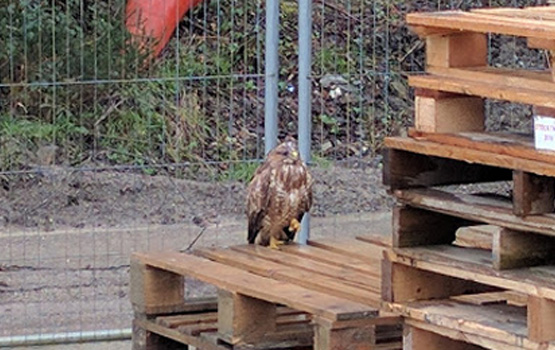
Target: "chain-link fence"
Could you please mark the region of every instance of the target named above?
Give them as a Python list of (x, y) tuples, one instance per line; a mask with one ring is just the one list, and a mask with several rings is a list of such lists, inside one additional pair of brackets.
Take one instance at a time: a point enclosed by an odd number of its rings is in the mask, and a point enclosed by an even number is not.
[[(127, 336), (132, 314), (128, 299), (128, 262), (131, 251), (143, 250), (243, 243), (246, 237), (244, 211), (245, 184), (264, 155), (265, 67), (265, 1), (217, 0), (199, 2), (180, 19), (175, 9), (166, 20), (180, 20), (168, 42), (153, 42), (163, 49), (155, 57), (138, 44), (141, 38), (130, 34), (129, 0), (0, 0), (0, 314), (0, 346), (55, 338), (64, 339)], [(316, 238), (352, 236), (368, 230), (367, 212), (387, 211), (393, 203), (381, 185), (379, 152), (385, 135), (402, 133), (412, 118), (412, 92), (405, 81), (408, 73), (424, 70), (423, 43), (405, 27), (404, 16), (407, 12), (476, 7), (535, 5), (536, 1), (313, 0), (312, 5), (312, 167), (316, 181), (311, 235)], [(297, 134), (298, 88), (298, 2), (281, 0), (280, 7), (279, 75), (278, 86), (278, 135)], [(545, 69), (546, 60), (540, 51), (530, 51), (520, 39), (490, 36), (490, 64)], [(525, 106), (488, 102), (488, 127), (522, 130), (530, 127)], [(155, 8), (161, 2), (140, 0), (135, 5), (159, 15), (166, 8)]]

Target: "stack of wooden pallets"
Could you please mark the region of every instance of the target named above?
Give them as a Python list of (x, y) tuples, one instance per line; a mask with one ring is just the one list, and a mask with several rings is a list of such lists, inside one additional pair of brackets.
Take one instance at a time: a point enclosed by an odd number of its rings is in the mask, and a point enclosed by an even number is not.
[[(555, 152), (535, 150), (533, 135), (484, 132), (484, 99), (494, 99), (532, 105), (538, 114), (555, 116), (555, 73), (548, 71), (534, 71), (487, 66), (487, 33), (525, 37), (530, 48), (555, 50), (555, 7), (537, 7), (520, 9), (484, 9), (467, 12), (455, 11), (409, 14), (406, 22), (426, 43), (426, 74), (410, 76), (409, 83), (415, 90), (415, 124), (407, 137), (393, 137), (386, 140), (387, 153), (384, 180), (397, 200), (393, 215), (393, 248), (383, 263), (383, 298), (387, 309), (401, 313), (405, 318), (404, 349), (420, 350), (447, 349), (555, 349), (555, 241)], [(510, 181), (512, 196), (487, 195), (479, 188), (480, 193), (462, 193), (444, 185), (484, 183), (493, 181)]]
[[(172, 252), (135, 253), (132, 257), (130, 297), (135, 313), (133, 339), (134, 349), (148, 349), (159, 350), (184, 348), (188, 345), (207, 350), (312, 348), (320, 350), (343, 349), (392, 350), (401, 349), (401, 318), (395, 315), (379, 312), (381, 285), (380, 266), (384, 247), (351, 239), (334, 241), (316, 241), (307, 246), (284, 246), (279, 252), (263, 247), (246, 245), (227, 248), (200, 249), (191, 254)], [(217, 299), (186, 299), (185, 287), (194, 280), (208, 283), (218, 289)]]

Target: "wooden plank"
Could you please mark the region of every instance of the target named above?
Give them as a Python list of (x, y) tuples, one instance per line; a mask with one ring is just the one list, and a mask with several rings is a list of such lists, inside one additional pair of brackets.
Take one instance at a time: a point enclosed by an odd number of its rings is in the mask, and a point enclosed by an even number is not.
[(529, 337), (532, 341), (541, 342), (555, 341), (555, 301), (551, 300), (547, 300), (543, 298), (533, 296), (529, 298), (527, 311), (528, 329), (528, 333)]
[(476, 248), (483, 249), (491, 251), (493, 243), (493, 236), (495, 232), (503, 229), (499, 226), (491, 225), (476, 225), (472, 226), (460, 227), (455, 234), (456, 238), (453, 244), (457, 246), (471, 248)]
[[(181, 333), (179, 330), (166, 327), (149, 320), (143, 319), (135, 319), (133, 322), (133, 350), (147, 350), (188, 349), (187, 344), (196, 348), (210, 350), (230, 350), (227, 347), (218, 345), (214, 342), (207, 341), (201, 338)], [(151, 341), (145, 342), (143, 337), (140, 336), (145, 333), (149, 338), (156, 339), (156, 344)], [(173, 340), (174, 342), (168, 342), (168, 340)]]
[(374, 350), (376, 344), (375, 325), (371, 323), (360, 324), (356, 326), (345, 326), (337, 325), (333, 326), (328, 324), (325, 322), (316, 322), (314, 333), (314, 349), (317, 350), (354, 349), (361, 350)]
[(281, 266), (289, 266), (301, 271), (307, 271), (318, 274), (315, 276), (325, 276), (330, 277), (338, 281), (344, 281), (351, 285), (372, 290), (379, 284), (379, 273), (378, 269), (369, 274), (351, 270), (351, 269), (338, 266), (310, 260), (286, 254), (280, 251), (273, 250), (255, 245), (231, 246), (231, 250), (239, 252), (272, 262), (279, 264)]
[(478, 97), (471, 97), (463, 95), (447, 99), (443, 98), (439, 99), (419, 96), (415, 96), (415, 110), (414, 121), (416, 129), (427, 132), (449, 132), (472, 131), (480, 131), (484, 129), (484, 102), (482, 98)]
[(380, 233), (374, 234), (366, 234), (354, 237), (358, 240), (368, 243), (383, 247), (388, 248), (392, 246), (392, 238), (390, 232), (387, 234)]
[(551, 21), (555, 20), (555, 14), (548, 7), (544, 6), (535, 6), (537, 7), (515, 8), (511, 7), (501, 8), (481, 8), (471, 9), (470, 12), (475, 13), (480, 13), (498, 16), (529, 19), (533, 19), (541, 21)]
[(288, 254), (305, 258), (320, 262), (354, 270), (363, 273), (375, 274), (375, 268), (365, 261), (349, 255), (347, 254), (338, 253), (312, 246), (293, 244), (292, 245), (282, 246), (281, 252)]
[(553, 253), (555, 248), (555, 238), (547, 236), (516, 231), (504, 228), (494, 233), (493, 238), (492, 256), (494, 268), (499, 270), (549, 264), (553, 262), (555, 258)]
[(466, 194), (454, 193), (432, 189), (411, 189), (409, 190), (398, 190), (394, 192), (395, 197), (402, 203), (415, 207), (466, 219), (468, 220), (496, 225), (519, 231), (539, 233), (552, 236), (555, 236), (555, 214), (550, 214), (536, 215), (523, 218), (513, 214), (512, 205), (510, 201), (498, 198), (479, 196)]
[(403, 303), (407, 301), (446, 298), (456, 295), (487, 292), (495, 290), (493, 287), (477, 283), (471, 280), (467, 280), (439, 274), (393, 262), (385, 258), (382, 263), (384, 267), (383, 270), (383, 277), (382, 300), (389, 302)]
[(548, 21), (535, 20), (531, 19), (511, 18), (478, 13), (471, 13), (458, 10), (452, 11), (444, 11), (413, 13), (407, 14), (406, 19), (408, 25), (415, 27), (416, 26), (452, 30), (466, 31), (480, 33), (494, 33), (498, 34), (555, 39), (555, 23)]
[(516, 87), (497, 84), (492, 84), (488, 81), (483, 81), (466, 78), (451, 78), (447, 79), (443, 76), (435, 75), (412, 75), (408, 77), (409, 86), (437, 90), (487, 98), (542, 106), (551, 108), (555, 108), (554, 92), (535, 89), (527, 86)]
[(255, 343), (276, 330), (276, 305), (270, 302), (250, 297), (220, 289), (218, 292), (218, 329), (219, 337), (230, 344), (245, 343)]
[[(435, 301), (422, 301), (405, 304), (387, 304), (387, 307), (406, 316), (406, 324), (419, 327), (423, 324), (434, 325), (433, 330), (438, 330), (440, 334), (447, 335), (454, 338), (469, 341), (478, 345), (487, 345), (487, 348), (496, 349), (555, 349), (555, 343), (540, 343), (532, 341), (527, 337), (526, 314), (525, 308), (508, 305), (497, 305), (483, 306), (468, 304), (451, 300), (439, 300)], [(450, 330), (454, 333), (445, 333), (441, 330)]]
[(532, 49), (555, 49), (555, 39), (551, 39), (533, 38), (527, 38), (527, 46)]
[(205, 313), (185, 314), (169, 316), (161, 316), (156, 318), (155, 321), (156, 323), (169, 328), (175, 328), (181, 326), (194, 324), (205, 323), (213, 323), (217, 322), (217, 312), (207, 312)]
[[(377, 316), (377, 311), (370, 306), (314, 291), (295, 285), (254, 275), (250, 273), (205, 259), (186, 254), (169, 251), (164, 251), (147, 254), (143, 253), (132, 253), (132, 259), (162, 270), (166, 270), (175, 274), (185, 275), (216, 286), (216, 287), (266, 301), (281, 304), (319, 316), (332, 319), (371, 318)], [(302, 299), (297, 296), (304, 295)]]
[(470, 67), (456, 68), (434, 67), (428, 67), (427, 72), (435, 76), (439, 76), (450, 79), (460, 79), (473, 81), (488, 84), (519, 89), (523, 88), (554, 93), (555, 89), (550, 72), (545, 70), (529, 70), (500, 67), (484, 66), (486, 67)]
[(481, 33), (463, 32), (457, 34), (447, 35), (435, 35), (426, 37), (426, 66), (451, 67), (461, 67), (484, 66), (487, 64), (487, 38), (485, 34)]
[(529, 295), (544, 297), (551, 300), (555, 300), (555, 266), (542, 266), (500, 271), (493, 268), (492, 263), (491, 253), (483, 250), (457, 247), (445, 245), (397, 249), (393, 252), (389, 252), (388, 259), (395, 263), (406, 265), (422, 270), (468, 280), (504, 289), (508, 289)]
[(439, 144), (488, 152), (492, 154), (509, 156), (517, 158), (527, 159), (550, 164), (555, 164), (555, 152), (551, 151), (536, 150), (534, 146), (534, 139), (532, 135), (486, 132), (488, 133), (477, 133), (467, 132), (453, 134), (433, 133), (426, 133), (413, 129), (409, 129), (409, 136), (420, 141), (427, 141)]
[(498, 340), (511, 345), (523, 344), (527, 339), (526, 316), (526, 309), (509, 305), (497, 304), (489, 306), (468, 304), (452, 300), (431, 300), (429, 301), (420, 301), (403, 304), (399, 304), (389, 303), (387, 307), (411, 319), (419, 321), (426, 321), (432, 324), (462, 332), (474, 334)]
[(457, 341), (440, 335), (435, 333), (407, 325), (405, 327), (406, 331), (403, 340), (403, 350), (443, 350), (447, 349), (454, 350), (478, 350), (483, 348), (475, 345), (466, 343), (462, 341)]
[(393, 208), (393, 232), (392, 243), (393, 247), (408, 247), (421, 245), (446, 244), (453, 242), (457, 229), (463, 226), (474, 225), (474, 222), (427, 210), (402, 205), (398, 205)]
[[(299, 286), (312, 290), (355, 301), (359, 301), (369, 305), (379, 306), (379, 294), (380, 288), (377, 276), (365, 278), (368, 282), (371, 278), (374, 282), (373, 285), (366, 284), (350, 283), (343, 281), (339, 281), (333, 277), (319, 275), (312, 272), (263, 259), (251, 254), (245, 254), (238, 251), (219, 249), (203, 249), (198, 251), (198, 254), (204, 257), (226, 265), (239, 268), (256, 274), (261, 276), (292, 283)], [(265, 248), (260, 247), (260, 249), (269, 249)]]
[(513, 171), (513, 205), (514, 213), (519, 216), (535, 215), (554, 212), (555, 206), (555, 178), (532, 174), (518, 170)]
[[(414, 140), (402, 138), (386, 138), (386, 148), (384, 152), (383, 183), (394, 190), (398, 189), (416, 187), (424, 187), (455, 184), (498, 181), (512, 179), (512, 173), (506, 169), (496, 168), (480, 164), (472, 164), (447, 158), (418, 154), (422, 152), (412, 152), (413, 149), (422, 149), (421, 144)], [(408, 150), (399, 149), (402, 147), (409, 148)], [(439, 151), (444, 147), (438, 147)], [(450, 155), (442, 152), (441, 154)]]
[[(329, 238), (325, 240), (309, 241), (308, 245), (333, 252), (351, 256), (364, 261), (367, 263), (374, 264), (370, 266), (379, 266), (384, 251), (384, 247), (368, 243), (362, 243), (357, 240), (346, 240), (338, 238)], [(374, 268), (375, 272), (378, 268)]]
[(468, 342), (480, 346), (485, 349), (498, 350), (523, 350), (522, 346), (510, 345), (504, 342), (498, 341), (478, 335), (435, 325), (435, 324), (419, 321), (412, 319), (406, 319), (405, 324), (421, 329), (425, 330), (453, 339)]
[(399, 150), (432, 156), (446, 158), (496, 167), (521, 170), (539, 175), (551, 176), (555, 176), (555, 165), (533, 160), (525, 159), (518, 157), (496, 153), (492, 151), (487, 151), (464, 148), (466, 147), (448, 145), (424, 140), (416, 140), (411, 138), (399, 137), (387, 137), (384, 142), (386, 147), (396, 150)]
[(503, 291), (499, 292), (492, 292), (475, 294), (471, 294), (456, 296), (449, 298), (452, 300), (459, 301), (468, 304), (480, 305), (503, 304), (507, 304), (522, 307), (526, 307), (528, 303), (528, 296), (524, 294), (512, 291)]
[(130, 267), (130, 293), (129, 297), (135, 312), (146, 314), (170, 313), (180, 311), (185, 308), (184, 294), (184, 278), (178, 274), (158, 269), (147, 265), (138, 260), (132, 260)]

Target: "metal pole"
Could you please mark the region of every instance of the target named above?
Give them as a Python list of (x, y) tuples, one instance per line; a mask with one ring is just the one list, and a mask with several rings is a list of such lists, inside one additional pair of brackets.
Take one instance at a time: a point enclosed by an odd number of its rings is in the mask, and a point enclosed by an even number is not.
[(265, 49), (265, 125), (264, 129), (265, 133), (265, 155), (277, 145), (278, 117), (277, 118), (278, 106), (278, 89), (279, 67), (279, 14), (280, 10), (279, 5), (279, 0), (266, 0), (266, 26)]
[(96, 341), (101, 342), (131, 339), (132, 331), (129, 327), (124, 329), (115, 329), (91, 331), (83, 331), (59, 333), (33, 334), (26, 335), (8, 336), (0, 337), (0, 348), (5, 347), (23, 347), (54, 344), (64, 344), (90, 342)]
[[(311, 144), (311, 93), (312, 89), (311, 82), (311, 59), (312, 7), (312, 0), (299, 0), (299, 78), (298, 97), (299, 101), (298, 118), (298, 127), (299, 151), (302, 159), (308, 164), (312, 161), (310, 152)], [(302, 220), (300, 234), (297, 241), (302, 244), (306, 244), (309, 238), (310, 216), (308, 213)]]

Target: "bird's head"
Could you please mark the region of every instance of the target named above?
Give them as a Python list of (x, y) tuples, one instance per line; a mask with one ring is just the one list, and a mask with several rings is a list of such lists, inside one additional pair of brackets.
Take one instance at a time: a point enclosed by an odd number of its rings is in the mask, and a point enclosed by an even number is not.
[(293, 163), (299, 160), (300, 158), (296, 140), (291, 137), (287, 137), (282, 143), (277, 146), (270, 152), (269, 157), (278, 157), (283, 159), (287, 163)]

